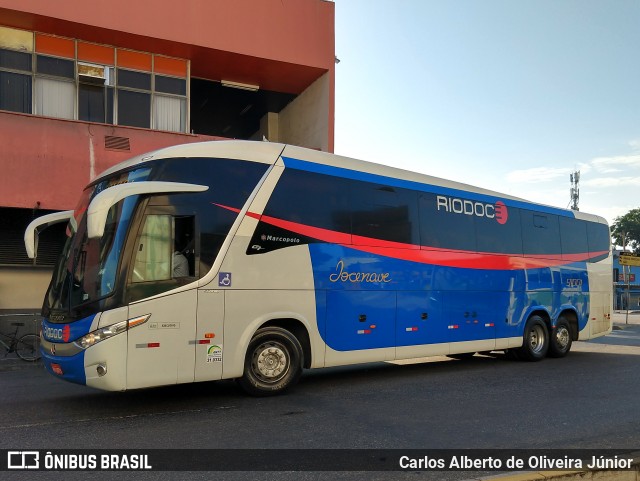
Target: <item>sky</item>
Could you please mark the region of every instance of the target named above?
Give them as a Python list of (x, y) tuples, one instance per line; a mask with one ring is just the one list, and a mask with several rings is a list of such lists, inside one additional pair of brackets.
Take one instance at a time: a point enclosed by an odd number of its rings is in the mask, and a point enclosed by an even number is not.
[(336, 66), (335, 153), (458, 181), (566, 209), (570, 204), (570, 172), (581, 171), (579, 210), (599, 215), (610, 221), (640, 205), (640, 0), (335, 0), (336, 54), (340, 61)]

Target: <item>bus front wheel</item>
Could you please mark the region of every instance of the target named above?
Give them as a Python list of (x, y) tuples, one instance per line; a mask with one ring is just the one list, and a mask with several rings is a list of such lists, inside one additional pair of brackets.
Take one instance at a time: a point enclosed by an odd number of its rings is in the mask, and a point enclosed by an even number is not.
[(245, 359), (244, 374), (238, 381), (241, 387), (248, 393), (255, 396), (268, 396), (280, 393), (296, 383), (302, 374), (303, 358), (303, 352), (299, 341), (294, 335), (285, 329), (276, 326), (262, 328), (257, 331), (250, 343)]
[(518, 357), (523, 360), (532, 361), (538, 361), (543, 359), (546, 355), (549, 348), (549, 338), (547, 326), (544, 321), (540, 316), (534, 315), (527, 322), (524, 331), (523, 345), (518, 351)]

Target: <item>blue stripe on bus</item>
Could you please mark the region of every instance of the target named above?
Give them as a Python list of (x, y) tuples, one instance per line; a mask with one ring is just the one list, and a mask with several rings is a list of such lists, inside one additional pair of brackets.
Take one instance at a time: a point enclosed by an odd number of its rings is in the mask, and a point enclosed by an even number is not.
[(50, 322), (45, 319), (42, 323), (43, 331), (43, 335), (46, 340), (57, 343), (71, 342), (89, 333), (96, 313), (85, 318), (72, 322), (63, 324)]
[(282, 157), (285, 167), (321, 174), (367, 182), (381, 184), (418, 191), (444, 195), (493, 204), (500, 199), (508, 206), (574, 218), (575, 216), (572, 211), (523, 201), (477, 193), (475, 192), (406, 180), (358, 171), (301, 160), (288, 157)]
[[(41, 349), (43, 365), (50, 374), (67, 381), (79, 384), (86, 384), (86, 376), (84, 366), (85, 351), (83, 350), (72, 356), (61, 356), (50, 354), (52, 353), (42, 348)], [(69, 323), (64, 324), (52, 323), (45, 319), (42, 323), (43, 337), (49, 341), (56, 344), (65, 343), (70, 343), (89, 333), (96, 315), (96, 313), (85, 318)], [(58, 373), (53, 369), (52, 364), (57, 364), (62, 371), (62, 375)]]
[[(86, 375), (84, 366), (85, 350), (82, 351), (72, 356), (55, 356), (43, 349), (41, 349), (42, 359), (43, 364), (47, 371), (54, 376), (73, 383), (85, 385), (86, 383)], [(62, 371), (62, 375), (54, 371), (52, 364), (57, 364)]]
[(344, 246), (320, 243), (309, 245), (315, 285), (318, 329), (325, 343), (335, 351), (343, 351), (515, 337), (522, 337), (525, 321), (533, 310), (545, 310), (553, 320), (560, 312), (560, 306), (576, 309), (579, 331), (586, 326), (589, 308), (588, 279), (585, 262), (550, 268), (486, 272), (482, 270), (420, 264), (366, 253)]

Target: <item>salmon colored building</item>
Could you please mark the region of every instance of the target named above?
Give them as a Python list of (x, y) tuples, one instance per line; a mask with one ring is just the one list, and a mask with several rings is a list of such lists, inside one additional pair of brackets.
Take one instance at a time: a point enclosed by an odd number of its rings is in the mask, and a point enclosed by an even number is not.
[(334, 3), (326, 0), (243, 0), (134, 2), (121, 0), (87, 2), (26, 0), (0, 0), (0, 223), (0, 311), (38, 310), (64, 236), (61, 225), (42, 232), (36, 263), (27, 259), (22, 242), (24, 229), (33, 218), (53, 211), (73, 209), (82, 188), (103, 170), (134, 155), (173, 144), (232, 138), (281, 142), (332, 152), (334, 137)]

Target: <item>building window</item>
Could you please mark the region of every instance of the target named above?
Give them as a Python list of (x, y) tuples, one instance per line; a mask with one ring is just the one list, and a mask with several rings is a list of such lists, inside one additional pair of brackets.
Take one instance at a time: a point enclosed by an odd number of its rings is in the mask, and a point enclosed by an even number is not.
[(178, 132), (184, 132), (185, 128), (186, 108), (186, 103), (185, 99), (164, 96), (156, 94), (154, 98), (154, 127), (159, 130)]
[(117, 77), (118, 117), (118, 124), (122, 125), (145, 128), (151, 128), (151, 73), (133, 71), (119, 68)]
[(151, 95), (148, 93), (118, 89), (118, 124), (121, 125), (145, 128), (150, 128)]
[(57, 79), (50, 78), (36, 77), (35, 89), (36, 103), (36, 114), (46, 116), (68, 119), (74, 119), (74, 101), (76, 89), (74, 83)]
[(31, 76), (20, 74), (14, 72), (4, 71), (0, 68), (0, 109), (23, 113), (32, 113), (32, 81)]
[(138, 52), (0, 26), (0, 109), (52, 117), (178, 132), (188, 132), (187, 106), (188, 94), (188, 61), (149, 53)]
[(4, 27), (0, 27), (0, 109), (23, 113), (32, 113), (32, 63), (33, 33)]
[(114, 80), (113, 67), (78, 62), (78, 119), (86, 121), (112, 124), (114, 120)]

